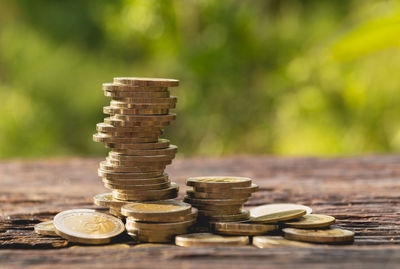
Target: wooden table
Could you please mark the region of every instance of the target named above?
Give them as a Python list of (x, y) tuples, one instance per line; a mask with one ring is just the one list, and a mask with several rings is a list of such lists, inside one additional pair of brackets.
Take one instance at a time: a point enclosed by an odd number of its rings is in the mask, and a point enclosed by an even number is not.
[(259, 249), (251, 246), (243, 247), (185, 248), (174, 246), (137, 248), (127, 240), (128, 245), (115, 245), (99, 247), (79, 246), (68, 244), (64, 239), (38, 236), (33, 231), (33, 225), (41, 221), (48, 220), (61, 210), (76, 208), (96, 208), (92, 203), (92, 195), (107, 192), (95, 173), (100, 159), (49, 159), (37, 161), (13, 160), (0, 162), (0, 268), (19, 268), (27, 265), (43, 268), (123, 267), (160, 268), (256, 268), (261, 267), (292, 268), (299, 265), (314, 268), (346, 267), (357, 268), (375, 267), (380, 268), (400, 267), (400, 156), (378, 156), (336, 159), (292, 158), (238, 156), (226, 158), (200, 158), (176, 159), (168, 169), (171, 179), (181, 185), (181, 198), (185, 190), (184, 179), (189, 176), (210, 175), (232, 175), (252, 177), (260, 187), (260, 191), (254, 194), (247, 206), (284, 202), (299, 203), (311, 206), (315, 212), (331, 215), (337, 218), (337, 226), (356, 231), (356, 237), (353, 245), (338, 245), (334, 246), (318, 245), (312, 248), (290, 248), (286, 247)]

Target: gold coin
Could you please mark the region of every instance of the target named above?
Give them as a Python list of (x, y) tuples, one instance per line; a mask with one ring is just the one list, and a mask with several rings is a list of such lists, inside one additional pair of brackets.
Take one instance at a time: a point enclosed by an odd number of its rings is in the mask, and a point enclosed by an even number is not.
[(247, 245), (249, 242), (249, 236), (227, 236), (217, 235), (209, 233), (195, 233), (189, 234), (179, 235), (175, 237), (175, 244), (179, 246), (187, 247), (194, 246), (192, 247), (203, 246), (230, 246)]
[(157, 149), (161, 149), (168, 148), (169, 144), (169, 140), (165, 139), (158, 139), (158, 141), (157, 142), (147, 143), (105, 143), (105, 146), (113, 149), (129, 149), (140, 150)]
[[(242, 208), (242, 204), (234, 205), (227, 205), (221, 206), (213, 205), (193, 204), (192, 202), (192, 206), (196, 207), (197, 209), (201, 210), (202, 214), (204, 213), (202, 212), (208, 212), (215, 211), (211, 213), (223, 214), (221, 213), (227, 214), (231, 214), (240, 213)], [(188, 202), (188, 201), (184, 199), (184, 202)]]
[(197, 187), (212, 188), (218, 188), (222, 189), (236, 187), (247, 187), (251, 186), (251, 181), (253, 181), (249, 178), (243, 177), (220, 176), (210, 176), (208, 177), (191, 177), (186, 180), (186, 185), (191, 186)]
[(107, 179), (103, 177), (102, 180), (105, 183), (119, 185), (147, 185), (165, 183), (170, 182), (168, 176), (162, 176), (160, 177), (151, 178), (143, 179)]
[(103, 113), (113, 115), (117, 114), (130, 115), (164, 115), (169, 113), (169, 109), (164, 109), (154, 108), (150, 109), (146, 108), (132, 109), (125, 109), (117, 108), (109, 106), (105, 106), (104, 108), (103, 106)]
[(133, 190), (137, 191), (146, 190), (153, 190), (164, 189), (170, 187), (170, 181), (168, 181), (160, 183), (152, 184), (140, 185), (134, 184), (136, 185), (130, 184), (115, 184), (108, 182), (103, 181), (106, 188), (113, 190), (128, 190), (126, 191)]
[[(174, 245), (162, 243), (141, 243), (143, 244), (138, 244), (132, 247), (135, 248), (144, 248), (161, 247), (174, 247)], [(135, 235), (134, 235), (135, 237), (137, 236)]]
[(34, 229), (35, 232), (40, 235), (53, 236), (57, 236), (53, 223), (53, 221), (44, 221), (46, 222), (42, 222), (35, 224)]
[(168, 179), (168, 175), (165, 173), (153, 172), (141, 173), (115, 172), (111, 172), (100, 169), (98, 169), (98, 176), (102, 177), (103, 179), (120, 181), (139, 180), (143, 180), (145, 183), (148, 180), (154, 179), (154, 183), (165, 181), (165, 179)]
[(106, 160), (111, 164), (114, 166), (119, 167), (119, 166), (128, 167), (145, 167), (164, 168), (168, 165), (172, 163), (172, 160), (166, 161), (155, 161), (151, 162), (149, 161), (145, 162), (133, 161), (128, 161), (118, 160), (108, 157), (106, 157)]
[(171, 109), (176, 107), (176, 102), (166, 103), (136, 103), (138, 102), (132, 103), (120, 101), (113, 100), (109, 103), (113, 107), (127, 109), (137, 109), (141, 108), (150, 109), (156, 108), (157, 109)]
[(263, 216), (256, 217), (252, 217), (251, 220), (252, 223), (273, 223), (278, 222), (295, 219), (299, 218), (305, 215), (306, 211), (303, 209), (295, 209), (293, 210), (283, 211), (275, 213), (263, 215)]
[(135, 133), (141, 132), (150, 133), (156, 133), (161, 135), (163, 133), (161, 127), (139, 127), (141, 126), (133, 127), (116, 127), (110, 124), (104, 123), (105, 122), (96, 124), (96, 130), (100, 132), (122, 133), (130, 133), (128, 132)]
[(242, 205), (248, 201), (248, 199), (205, 199), (191, 198), (187, 196), (184, 196), (185, 203), (186, 202), (191, 204), (202, 205), (206, 205), (221, 206), (238, 205)]
[(118, 92), (114, 91), (104, 91), (104, 95), (107, 97), (122, 97), (141, 98), (167, 98), (170, 96), (169, 91), (161, 92), (136, 92), (122, 91)]
[(104, 123), (111, 125), (115, 127), (127, 127), (125, 128), (132, 127), (150, 127), (154, 128), (158, 127), (161, 128), (169, 125), (170, 124), (170, 120), (166, 121), (154, 121), (156, 120), (148, 121), (128, 121), (120, 119), (118, 119), (113, 116), (112, 117), (108, 117), (104, 118)]
[(252, 217), (257, 217), (268, 214), (276, 213), (284, 211), (292, 210), (297, 209), (302, 209), (306, 210), (307, 214), (308, 214), (312, 213), (312, 209), (310, 207), (298, 204), (281, 203), (279, 204), (268, 204), (255, 207), (251, 208), (250, 211)]
[(203, 211), (199, 211), (198, 218), (206, 221), (219, 222), (224, 222), (237, 221), (248, 220), (249, 216), (249, 211), (245, 210), (242, 210), (242, 212), (237, 214), (225, 215), (203, 215)]
[(113, 190), (113, 197), (120, 200), (141, 201), (151, 201), (164, 200), (176, 198), (179, 190), (179, 186), (176, 184), (172, 182), (170, 187), (165, 189), (140, 191), (140, 193), (136, 192), (125, 191), (119, 190)]
[(106, 136), (111, 137), (131, 138), (150, 138), (154, 139), (154, 138), (159, 136), (163, 133), (161, 131), (157, 133), (141, 132), (104, 132), (98, 131), (98, 135)]
[(326, 229), (316, 230), (304, 229), (288, 228), (284, 228), (283, 230), (285, 238), (289, 240), (294, 240), (307, 242), (324, 243), (339, 243), (350, 242), (354, 241), (354, 232), (347, 230), (335, 228), (333, 229)]
[(93, 197), (94, 203), (99, 206), (108, 207), (113, 207), (120, 208), (124, 205), (128, 203), (127, 202), (114, 199), (112, 195), (112, 193), (105, 193), (101, 194), (98, 194)]
[(114, 143), (147, 143), (154, 142), (158, 141), (158, 136), (148, 137), (142, 138), (144, 137), (116, 137), (99, 133), (97, 133), (93, 135), (93, 139), (95, 142)]
[(167, 156), (175, 155), (177, 152), (178, 147), (174, 145), (170, 145), (169, 147), (162, 149), (152, 149), (144, 150), (124, 149), (114, 149), (111, 151), (115, 154), (121, 154), (119, 155), (125, 154), (139, 156), (146, 156), (165, 155), (169, 155)]
[(259, 248), (266, 248), (287, 247), (313, 247), (313, 245), (308, 243), (300, 242), (296, 241), (288, 240), (280, 236), (254, 236), (252, 241), (254, 246), (258, 247)]
[(196, 192), (200, 192), (217, 193), (221, 193), (228, 194), (226, 193), (237, 194), (250, 194), (259, 190), (259, 186), (253, 183), (250, 187), (240, 187), (224, 188), (204, 187), (200, 187), (194, 186), (193, 189)]
[(148, 98), (128, 97), (113, 97), (112, 100), (113, 101), (128, 103), (133, 104), (140, 103), (159, 104), (174, 104), (174, 106), (177, 102), (177, 97), (173, 96), (168, 97), (170, 98)]
[(172, 155), (162, 155), (146, 156), (142, 155), (142, 156), (131, 155), (121, 154), (116, 153), (112, 151), (108, 153), (110, 158), (121, 161), (141, 162), (156, 162), (169, 161), (171, 160), (176, 156)]
[(179, 86), (179, 80), (174, 79), (158, 78), (150, 78), (130, 77), (115, 77), (114, 79), (114, 83), (118, 83), (120, 84), (137, 86), (146, 87), (175, 87)]
[(112, 216), (89, 209), (75, 209), (73, 210), (69, 210), (58, 213), (54, 218), (54, 225), (56, 233), (69, 241), (86, 244), (102, 244), (109, 243), (111, 239), (122, 233), (124, 230), (124, 225), (121, 220)]
[(151, 92), (168, 91), (168, 87), (144, 87), (138, 86), (126, 85), (115, 83), (103, 83), (102, 85), (102, 89), (106, 91), (113, 91), (118, 92), (122, 91), (139, 92)]
[(163, 233), (155, 233), (137, 232), (131, 231), (133, 232), (127, 232), (128, 235), (138, 242), (153, 243), (168, 243), (172, 242), (175, 236), (175, 234), (169, 232)]
[[(192, 220), (196, 220), (198, 215), (198, 211), (196, 208), (192, 207), (190, 213), (186, 215), (180, 216), (164, 216), (150, 215), (146, 217), (146, 221), (149, 222), (167, 223), (174, 222), (180, 222)], [(134, 217), (127, 217), (127, 222), (137, 221), (141, 221), (141, 218), (137, 219)]]
[(196, 220), (194, 219), (192, 220), (184, 221), (180, 222), (160, 223), (136, 222), (138, 221), (127, 221), (126, 225), (126, 229), (129, 231), (134, 230), (148, 230), (157, 232), (167, 230), (173, 231), (179, 233), (183, 233), (187, 231), (189, 227), (190, 227), (195, 224)]
[(189, 204), (177, 201), (172, 200), (170, 201), (162, 201), (142, 203), (138, 203), (127, 205), (122, 207), (121, 211), (123, 215), (133, 217), (137, 221), (147, 221), (147, 219), (154, 217), (177, 217), (186, 215), (191, 213), (191, 205)]
[(275, 231), (279, 229), (279, 225), (273, 225), (255, 224), (245, 223), (223, 222), (212, 222), (214, 223), (210, 223), (210, 227), (214, 232), (219, 234), (234, 235), (260, 235), (265, 234), (269, 232)]
[(120, 166), (112, 164), (106, 161), (102, 161), (101, 163), (100, 161), (100, 169), (104, 171), (113, 172), (119, 172), (124, 173), (122, 172), (134, 173), (138, 172), (139, 173), (156, 172), (154, 173), (163, 173), (165, 166), (160, 167), (154, 166), (138, 166), (132, 167)]
[(109, 213), (114, 216), (120, 219), (124, 219), (125, 218), (121, 213), (120, 208), (116, 208), (110, 207), (109, 209)]
[(126, 121), (137, 122), (169, 122), (176, 119), (176, 114), (174, 113), (169, 113), (171, 114), (161, 115), (127, 115), (117, 114), (113, 116), (112, 115), (112, 119), (118, 119)]
[(196, 192), (192, 190), (187, 190), (187, 196), (191, 198), (206, 199), (229, 199), (227, 198), (234, 199), (247, 199), (252, 195), (248, 193), (241, 194), (221, 193), (198, 192)]
[(316, 214), (307, 214), (309, 215), (305, 215), (298, 219), (287, 222), (284, 223), (284, 225), (289, 227), (296, 228), (324, 228), (329, 226), (334, 223), (335, 223), (335, 218), (331, 216)]

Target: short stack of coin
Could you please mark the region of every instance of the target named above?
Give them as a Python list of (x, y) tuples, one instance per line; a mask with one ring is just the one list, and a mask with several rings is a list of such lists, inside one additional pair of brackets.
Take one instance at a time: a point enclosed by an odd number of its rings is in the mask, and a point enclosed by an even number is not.
[(253, 192), (257, 191), (258, 187), (257, 185), (253, 184), (251, 178), (238, 177), (214, 176), (212, 177), (192, 177), (187, 179), (186, 184), (193, 187), (193, 189), (187, 191), (187, 195), (184, 197), (184, 201), (191, 204), (194, 207), (198, 209), (198, 226), (208, 227), (209, 222), (220, 222), (241, 221), (245, 221), (249, 219), (249, 211), (243, 209), (243, 204), (246, 203)]
[[(175, 119), (176, 115), (169, 113), (170, 109), (175, 107), (177, 98), (170, 95), (168, 87), (175, 87), (179, 85), (179, 80), (165, 79), (124, 77), (116, 77), (113, 83), (103, 83), (104, 95), (112, 98), (109, 106), (104, 107), (104, 113), (111, 115), (96, 126), (98, 133), (93, 135), (93, 140), (97, 142), (103, 142), (106, 147), (111, 149), (106, 160), (101, 162), (98, 174), (103, 180), (105, 186), (112, 191), (113, 199), (128, 201), (153, 201), (176, 198), (178, 190), (178, 186), (170, 181), (164, 170), (166, 166), (171, 163), (177, 151), (177, 147), (169, 144), (169, 140), (158, 138), (163, 132), (163, 127), (168, 126), (171, 121)], [(120, 213), (114, 208), (109, 208), (115, 216)]]
[(128, 234), (139, 242), (160, 243), (164, 243), (173, 242), (175, 235), (185, 234), (189, 232), (191, 227), (196, 223), (197, 213), (197, 209), (193, 208), (190, 204), (174, 200), (170, 200), (166, 201), (149, 202), (139, 203), (132, 203), (124, 205), (121, 209), (122, 214), (127, 217), (125, 226)]

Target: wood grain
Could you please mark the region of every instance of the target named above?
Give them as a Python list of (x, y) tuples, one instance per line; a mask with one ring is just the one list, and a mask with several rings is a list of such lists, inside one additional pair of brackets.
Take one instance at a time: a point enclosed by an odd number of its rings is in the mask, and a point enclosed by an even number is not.
[(267, 265), (283, 268), (301, 264), (311, 268), (339, 265), (365, 268), (383, 265), (394, 268), (400, 261), (400, 156), (375, 156), (334, 159), (302, 158), (283, 158), (252, 156), (236, 156), (227, 158), (201, 158), (177, 159), (167, 170), (172, 180), (181, 185), (180, 196), (182, 197), (185, 189), (184, 182), (185, 178), (191, 176), (221, 175), (250, 176), (261, 188), (248, 202), (248, 207), (269, 203), (279, 203), (283, 202), (300, 203), (311, 206), (315, 213), (330, 214), (338, 219), (336, 226), (356, 231), (355, 245), (345, 246), (330, 246), (318, 245), (313, 248), (289, 248), (257, 249), (250, 246), (238, 248), (183, 248), (171, 246), (159, 247), (135, 248), (133, 242), (127, 237), (121, 236), (116, 242), (128, 243), (129, 248), (111, 247), (83, 247), (73, 248), (64, 240), (57, 237), (45, 237), (37, 235), (33, 232), (33, 225), (38, 222), (51, 219), (58, 211), (74, 208), (98, 208), (92, 204), (92, 195), (107, 192), (96, 172), (100, 159), (86, 159), (82, 158), (41, 160), (36, 161), (14, 160), (0, 162), (0, 249), (0, 267), (20, 267), (28, 264), (43, 268), (49, 267), (65, 267), (90, 265), (96, 267), (117, 265), (122, 268), (136, 265), (140, 267), (150, 267), (162, 262), (163, 268), (182, 267), (207, 267), (211, 264), (216, 268), (229, 266), (236, 267), (259, 267)]

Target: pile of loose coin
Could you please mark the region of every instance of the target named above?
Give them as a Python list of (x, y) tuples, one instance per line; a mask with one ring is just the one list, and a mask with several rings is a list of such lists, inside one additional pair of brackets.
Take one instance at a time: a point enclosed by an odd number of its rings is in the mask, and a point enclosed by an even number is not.
[(149, 202), (127, 204), (123, 206), (121, 211), (126, 217), (126, 225), (125, 225), (127, 233), (138, 242), (161, 243), (168, 243), (173, 241), (175, 236), (181, 234), (185, 234), (191, 232), (190, 228), (196, 223), (197, 213), (197, 209), (193, 208), (190, 204), (172, 200), (167, 201)]
[(198, 209), (198, 226), (208, 226), (210, 222), (216, 222), (221, 221), (225, 222), (238, 221), (243, 221), (248, 220), (250, 215), (248, 210), (243, 210), (243, 204), (247, 202), (253, 192), (257, 191), (258, 187), (256, 184), (253, 184), (251, 178), (241, 177), (232, 177), (215, 176), (211, 177), (192, 177), (187, 179), (186, 184), (193, 187), (193, 189), (187, 191), (184, 201), (190, 204), (194, 207)]
[(170, 181), (164, 170), (167, 165), (171, 163), (177, 151), (177, 147), (169, 144), (169, 140), (158, 138), (163, 132), (163, 128), (175, 119), (176, 115), (168, 112), (175, 107), (177, 98), (170, 95), (168, 87), (175, 87), (179, 85), (179, 81), (172, 79), (166, 79), (125, 77), (115, 77), (113, 83), (103, 83), (104, 94), (112, 99), (109, 106), (104, 107), (103, 112), (110, 115), (95, 127), (98, 132), (92, 136), (95, 142), (103, 142), (106, 147), (111, 149), (106, 160), (100, 163), (98, 174), (102, 179), (106, 188), (112, 190), (112, 197), (110, 201), (100, 202), (102, 206), (110, 205), (110, 213), (121, 218), (120, 210), (122, 203), (112, 201), (153, 201), (176, 198), (178, 190), (178, 185)]

